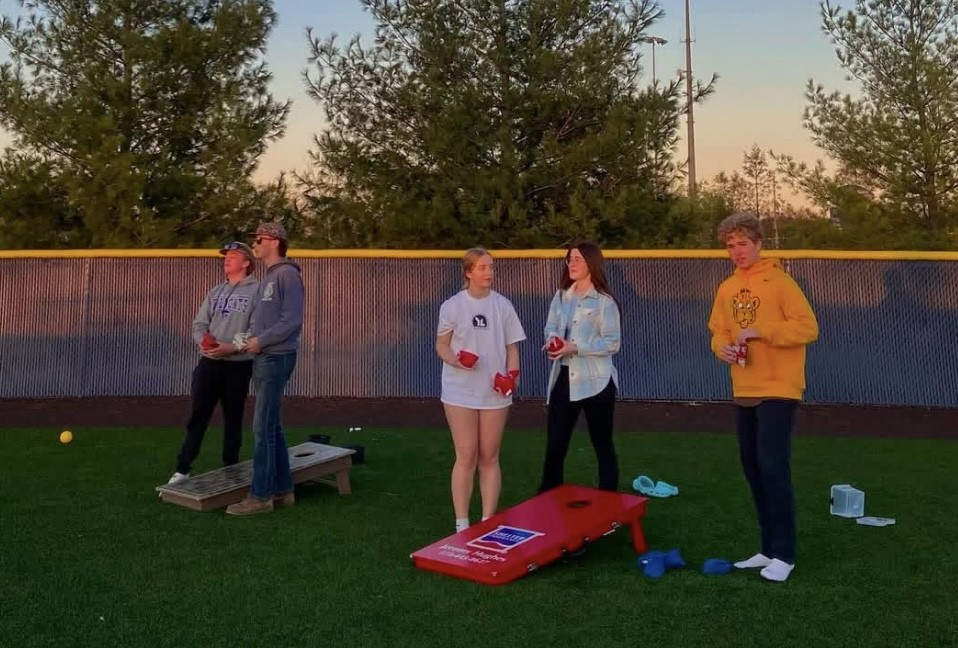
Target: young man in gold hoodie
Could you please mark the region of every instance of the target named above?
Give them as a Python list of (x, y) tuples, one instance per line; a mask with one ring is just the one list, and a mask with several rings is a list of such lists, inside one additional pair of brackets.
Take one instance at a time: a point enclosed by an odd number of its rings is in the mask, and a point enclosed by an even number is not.
[(734, 564), (738, 568), (761, 568), (760, 575), (768, 581), (786, 581), (794, 567), (796, 536), (795, 509), (790, 467), (791, 439), (796, 408), (805, 388), (806, 346), (817, 339), (819, 330), (815, 315), (798, 284), (782, 270), (777, 259), (760, 259), (762, 237), (759, 220), (751, 214), (740, 213), (729, 216), (718, 225), (718, 238), (725, 246), (735, 267), (734, 273), (718, 287), (708, 325), (712, 334), (711, 347), (716, 356), (730, 367), (741, 463), (757, 512), (761, 541), (760, 553)]

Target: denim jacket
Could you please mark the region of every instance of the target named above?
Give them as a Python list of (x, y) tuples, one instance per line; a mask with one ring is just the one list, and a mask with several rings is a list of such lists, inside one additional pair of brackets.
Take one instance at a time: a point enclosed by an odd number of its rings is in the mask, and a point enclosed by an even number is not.
[[(577, 353), (568, 357), (571, 401), (579, 401), (597, 394), (607, 386), (610, 379), (618, 386), (618, 375), (611, 356), (619, 351), (621, 342), (620, 313), (616, 303), (610, 296), (597, 292), (593, 286), (585, 295), (579, 298), (570, 323), (563, 304), (573, 298), (574, 285), (565, 291), (559, 290), (552, 300), (544, 332), (546, 342), (554, 336), (566, 339), (576, 345)], [(560, 371), (560, 361), (555, 361), (552, 366), (547, 391), (547, 403)]]

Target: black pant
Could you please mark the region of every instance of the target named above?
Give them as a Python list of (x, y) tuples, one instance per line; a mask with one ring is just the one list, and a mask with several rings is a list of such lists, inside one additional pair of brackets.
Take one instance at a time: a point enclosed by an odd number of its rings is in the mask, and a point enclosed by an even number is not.
[(741, 464), (752, 495), (760, 527), (761, 553), (770, 558), (777, 558), (789, 564), (794, 564), (796, 548), (796, 528), (794, 496), (790, 473), (791, 439), (797, 402), (792, 400), (769, 399), (753, 407), (736, 406), (736, 420)]
[(198, 455), (206, 431), (217, 403), (221, 403), (224, 425), (224, 436), (222, 458), (224, 467), (238, 463), (242, 439), (242, 429), (245, 400), (248, 394), (253, 362), (217, 360), (202, 357), (194, 370), (192, 378), (192, 410), (186, 426), (186, 434), (177, 461), (176, 471), (185, 474), (190, 472), (190, 467)]
[(580, 401), (570, 402), (568, 366), (562, 366), (557, 380), (550, 394), (547, 424), (547, 445), (542, 477), (539, 492), (543, 492), (562, 484), (564, 480), (564, 464), (571, 438), (580, 410), (584, 410), (590, 439), (598, 460), (599, 489), (613, 491), (618, 490), (619, 472), (617, 458), (612, 437), (616, 388), (612, 379), (600, 393)]

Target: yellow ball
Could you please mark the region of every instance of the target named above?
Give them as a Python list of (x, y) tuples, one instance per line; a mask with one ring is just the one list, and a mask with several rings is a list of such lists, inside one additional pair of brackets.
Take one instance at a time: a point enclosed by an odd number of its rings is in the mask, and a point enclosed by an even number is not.
[(65, 430), (60, 433), (59, 439), (61, 443), (66, 444), (70, 443), (73, 439), (73, 434), (70, 430)]

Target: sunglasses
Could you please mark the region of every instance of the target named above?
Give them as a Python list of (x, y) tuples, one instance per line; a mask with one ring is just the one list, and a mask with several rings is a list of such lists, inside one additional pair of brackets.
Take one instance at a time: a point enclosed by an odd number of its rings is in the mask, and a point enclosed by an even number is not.
[(268, 236), (261, 236), (256, 238), (253, 242), (254, 245), (260, 245), (265, 240), (278, 240), (277, 238)]
[(244, 244), (234, 241), (224, 246), (222, 249), (226, 251), (234, 251), (247, 252), (244, 248)]

